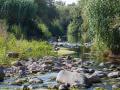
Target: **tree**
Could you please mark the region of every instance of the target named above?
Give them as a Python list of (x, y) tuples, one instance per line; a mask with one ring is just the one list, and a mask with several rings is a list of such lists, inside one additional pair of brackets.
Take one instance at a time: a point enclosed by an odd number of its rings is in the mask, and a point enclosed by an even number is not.
[(71, 13), (71, 21), (69, 25), (68, 24), (68, 29), (67, 33), (68, 41), (74, 43), (81, 42), (82, 41), (81, 37), (83, 32), (82, 27), (83, 20), (81, 16), (81, 9), (80, 11), (78, 7), (74, 7), (71, 11), (70, 15)]
[(96, 35), (97, 33), (97, 38), (98, 38), (100, 42), (102, 42), (107, 45), (107, 46), (111, 51), (112, 53), (116, 55), (120, 54), (120, 6), (119, 8), (120, 4), (120, 0), (91, 0), (90, 2), (89, 0), (88, 7), (87, 5), (88, 11), (89, 29), (94, 31), (95, 33)]

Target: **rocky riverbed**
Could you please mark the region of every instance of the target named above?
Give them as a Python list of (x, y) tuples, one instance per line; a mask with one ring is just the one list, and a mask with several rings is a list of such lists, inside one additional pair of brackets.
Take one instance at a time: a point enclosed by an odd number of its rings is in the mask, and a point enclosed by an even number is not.
[(105, 90), (104, 89), (110, 90), (118, 88), (120, 88), (120, 65), (119, 63), (105, 62), (99, 63), (99, 64), (94, 61), (90, 60), (87, 60), (83, 61), (79, 58), (73, 58), (69, 56), (67, 57), (54, 57), (50, 56), (49, 58), (48, 56), (38, 59), (29, 58), (24, 60), (20, 60), (13, 63), (12, 62), (12, 66), (6, 67), (0, 67), (0, 79), (1, 83), (0, 84), (0, 90), (37, 90), (52, 89), (67, 90), (75, 88), (79, 90), (79, 89), (84, 90), (99, 90), (99, 88), (105, 88), (101, 90)]

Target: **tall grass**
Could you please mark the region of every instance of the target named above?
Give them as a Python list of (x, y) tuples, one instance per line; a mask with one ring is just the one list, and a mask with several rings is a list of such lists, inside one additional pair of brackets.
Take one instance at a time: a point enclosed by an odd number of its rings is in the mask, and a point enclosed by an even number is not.
[[(8, 37), (6, 44), (4, 39), (6, 38), (0, 37), (0, 64), (9, 64), (11, 61), (16, 60), (22, 58), (22, 59), (24, 58), (28, 58), (30, 57), (35, 58), (39, 58), (45, 56), (55, 56), (57, 55), (53, 50), (52, 46), (45, 41), (39, 41), (31, 40), (33, 41), (21, 40), (17, 40), (13, 35), (9, 35), (9, 39)], [(20, 54), (19, 57), (20, 58), (14, 58), (6, 57), (6, 52), (16, 52)]]

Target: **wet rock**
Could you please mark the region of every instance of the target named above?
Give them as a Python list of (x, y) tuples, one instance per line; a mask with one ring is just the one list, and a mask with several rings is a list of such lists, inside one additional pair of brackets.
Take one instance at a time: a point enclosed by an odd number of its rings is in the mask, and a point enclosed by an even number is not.
[(110, 69), (114, 69), (118, 67), (117, 66), (113, 64), (111, 66), (110, 64)]
[(72, 72), (65, 70), (61, 70), (58, 74), (56, 80), (57, 81), (63, 83), (69, 83), (71, 86), (76, 84), (76, 83), (82, 86), (86, 86), (88, 83), (87, 84), (87, 79), (85, 75), (81, 73), (73, 72)]
[(19, 66), (19, 72), (18, 73), (19, 77), (23, 77), (27, 75), (27, 68), (25, 66), (21, 66), (20, 68)]
[(36, 73), (40, 71), (41, 70), (41, 66), (38, 64), (40, 63), (34, 62), (32, 64), (27, 67), (28, 68), (30, 73)]
[(19, 61), (15, 61), (11, 63), (13, 65), (17, 67), (19, 66), (23, 66), (21, 62)]
[(43, 80), (36, 77), (37, 78), (33, 78), (29, 79), (28, 83), (29, 82), (31, 84), (39, 83), (43, 83)]
[(72, 60), (72, 57), (68, 55), (66, 58), (66, 60)]
[(95, 75), (90, 75), (88, 78), (89, 83), (91, 84), (96, 83), (100, 83), (101, 81), (100, 77)]
[(47, 61), (43, 61), (43, 63), (48, 64), (52, 64), (53, 65), (54, 64), (53, 60), (45, 60)]
[(4, 71), (4, 67), (0, 66), (0, 82), (3, 82), (4, 80), (5, 75)]
[(112, 85), (112, 90), (115, 90), (118, 89), (116, 90), (120, 89), (120, 84), (114, 84), (116, 85)]
[(77, 65), (81, 65), (82, 61), (81, 59), (76, 62), (74, 63)]
[(116, 78), (120, 76), (120, 72), (118, 71), (113, 71), (115, 72), (110, 72), (108, 75), (109, 78)]
[(82, 63), (84, 64), (82, 65), (87, 66), (91, 65), (95, 62), (91, 61), (86, 61)]
[(5, 76), (7, 77), (11, 77), (15, 75), (18, 71), (18, 67), (14, 66), (12, 66), (8, 68), (5, 68)]
[(27, 82), (27, 79), (25, 78), (21, 78), (23, 79), (18, 79), (11, 83), (11, 85), (21, 85)]
[(105, 67), (105, 62), (104, 64), (103, 62), (99, 64), (99, 67)]
[(42, 71), (47, 72), (52, 71), (52, 65), (42, 64), (41, 67)]
[(77, 71), (79, 73), (81, 73), (82, 72), (91, 74), (95, 72), (95, 70), (93, 69), (81, 68), (76, 69), (78, 70), (74, 70)]
[(77, 68), (79, 69), (75, 70), (76, 72), (80, 73), (83, 72), (81, 73), (85, 72), (84, 73), (88, 72), (88, 69), (82, 68)]
[(59, 90), (70, 90), (70, 85), (68, 84), (63, 84), (59, 86)]
[(51, 82), (52, 81), (55, 81), (56, 79), (57, 78), (53, 76), (49, 78)]
[(51, 84), (53, 85), (49, 85), (48, 88), (51, 89), (57, 89), (58, 90), (59, 86), (59, 84)]
[(107, 74), (103, 71), (95, 71), (92, 76), (96, 76), (102, 78), (107, 76)]
[(93, 69), (88, 69), (88, 73), (92, 74), (93, 73), (96, 71)]
[(20, 88), (20, 90), (33, 90), (27, 85), (22, 85)]

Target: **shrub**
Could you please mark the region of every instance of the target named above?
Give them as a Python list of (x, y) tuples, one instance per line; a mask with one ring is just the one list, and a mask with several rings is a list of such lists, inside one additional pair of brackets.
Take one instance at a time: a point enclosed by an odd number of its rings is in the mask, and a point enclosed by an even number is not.
[(48, 39), (52, 36), (51, 33), (52, 32), (49, 32), (48, 28), (45, 24), (41, 23), (39, 24), (38, 25), (39, 29), (41, 30), (43, 34), (43, 38)]
[(45, 41), (39, 41), (31, 40), (33, 41), (21, 40), (17, 40), (13, 35), (9, 35), (9, 38), (7, 39), (7, 43), (4, 42), (5, 39), (2, 37), (0, 37), (0, 52), (3, 52), (1, 53), (0, 54), (0, 63), (10, 64), (8, 63), (12, 61), (10, 60), (17, 60), (17, 58), (13, 59), (15, 58), (11, 58), (7, 57), (6, 59), (6, 53), (8, 52), (12, 52), (10, 51), (15, 52), (21, 53), (20, 54), (19, 58), (24, 58), (22, 59), (31, 57), (34, 58), (39, 58), (45, 56), (55, 56), (57, 55), (53, 50), (52, 46)]
[(119, 54), (120, 54), (120, 28), (119, 30), (120, 26), (120, 13), (119, 15), (120, 9), (120, 1), (118, 0), (93, 0), (89, 1), (88, 7), (89, 13), (88, 11), (89, 24), (90, 30), (93, 30), (98, 37), (97, 37), (101, 43), (101, 40), (107, 47), (108, 48), (112, 51), (112, 53), (116, 55)]

